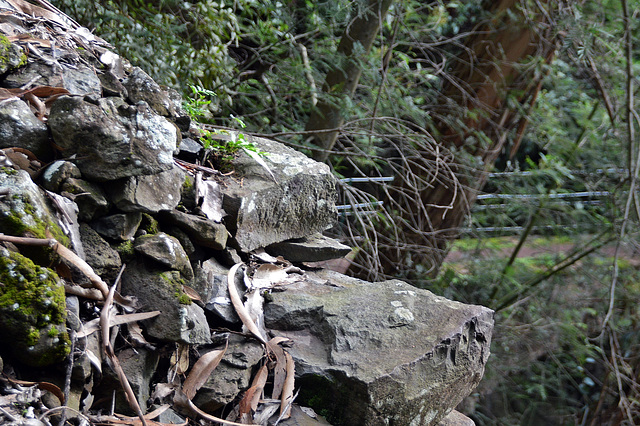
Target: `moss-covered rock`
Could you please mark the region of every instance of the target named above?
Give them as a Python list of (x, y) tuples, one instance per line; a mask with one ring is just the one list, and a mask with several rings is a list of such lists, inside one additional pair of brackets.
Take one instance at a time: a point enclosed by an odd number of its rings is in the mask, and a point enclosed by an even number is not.
[(29, 259), (18, 253), (0, 247), (0, 309), (0, 341), (10, 343), (9, 348), (20, 361), (33, 366), (42, 366), (62, 361), (69, 354), (70, 342), (66, 330), (66, 310), (64, 286), (55, 272), (50, 269), (36, 265)]
[(27, 63), (27, 57), (24, 51), (18, 46), (10, 42), (6, 36), (0, 34), (0, 74), (4, 74), (8, 71), (24, 65)]
[[(0, 189), (6, 190), (10, 193), (0, 199), (0, 232), (8, 235), (37, 238), (54, 238), (65, 246), (69, 246), (69, 239), (62, 230), (47, 204), (41, 191), (33, 182), (27, 172), (22, 170), (17, 171), (3, 168), (0, 171)], [(47, 248), (39, 247), (25, 247), (22, 253), (42, 265), (49, 265), (53, 259), (51, 251)]]

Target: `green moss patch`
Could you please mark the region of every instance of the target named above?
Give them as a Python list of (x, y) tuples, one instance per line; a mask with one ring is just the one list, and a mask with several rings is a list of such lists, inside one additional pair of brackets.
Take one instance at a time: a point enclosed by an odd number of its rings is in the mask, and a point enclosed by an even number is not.
[(56, 273), (49, 269), (39, 266), (23, 255), (2, 249), (0, 261), (0, 340), (11, 343), (12, 350), (20, 355), (21, 360), (36, 365), (44, 365), (63, 360), (68, 353), (70, 345), (67, 333), (58, 330), (65, 330), (66, 310), (64, 287)]

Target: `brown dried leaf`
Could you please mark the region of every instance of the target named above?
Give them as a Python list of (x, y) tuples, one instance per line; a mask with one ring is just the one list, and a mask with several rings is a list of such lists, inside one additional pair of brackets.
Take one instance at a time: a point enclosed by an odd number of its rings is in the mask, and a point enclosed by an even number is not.
[[(146, 312), (130, 314), (116, 315), (111, 317), (109, 323), (109, 327), (126, 324), (153, 318), (159, 315), (161, 311), (152, 311), (150, 312)], [(77, 333), (77, 337), (80, 338), (85, 337), (100, 329), (100, 318), (97, 318), (84, 324), (82, 330)]]
[(282, 392), (280, 412), (280, 417), (285, 419), (290, 417), (291, 403), (293, 398), (293, 394), (295, 378), (295, 364), (290, 354), (285, 351), (284, 354), (286, 358), (286, 377), (284, 385)]
[(183, 285), (182, 288), (185, 294), (193, 301), (203, 302), (201, 297), (198, 292), (194, 289), (186, 285)]
[(286, 377), (286, 359), (284, 350), (278, 343), (289, 340), (283, 337), (276, 337), (267, 342), (267, 350), (274, 355), (277, 360), (273, 369), (274, 377), (273, 382), (272, 398), (277, 400), (281, 396)]
[(51, 48), (51, 41), (38, 38), (36, 38), (27, 33), (13, 35), (6, 37), (12, 42), (18, 42), (29, 43), (33, 45), (37, 45), (37, 47)]
[(189, 345), (184, 343), (177, 343), (177, 347), (171, 356), (170, 360), (171, 368), (174, 370), (175, 374), (182, 375), (188, 370), (189, 366)]
[(127, 328), (131, 339), (133, 343), (139, 347), (143, 347), (147, 348), (151, 350), (155, 350), (155, 347), (148, 342), (144, 337), (142, 333), (142, 330), (140, 326), (137, 322), (132, 322), (127, 324)]
[(27, 381), (9, 378), (8, 376), (4, 378), (11, 383), (20, 385), (25, 386), (32, 386), (36, 385), (39, 389), (47, 391), (51, 393), (63, 404), (65, 403), (64, 395), (61, 389), (56, 385), (49, 382), (43, 382), (45, 381), (37, 382)]
[(241, 422), (250, 421), (252, 420), (251, 413), (256, 411), (268, 377), (268, 369), (265, 363), (258, 371), (255, 376), (251, 386), (245, 393), (239, 404), (239, 415)]
[(25, 92), (41, 98), (46, 98), (52, 96), (67, 95), (71, 93), (68, 90), (62, 87), (48, 86), (37, 86), (33, 88), (26, 91)]
[(198, 359), (191, 370), (182, 387), (182, 391), (186, 397), (190, 400), (194, 397), (196, 393), (209, 377), (215, 368), (216, 368), (226, 352), (227, 346), (222, 350), (215, 350), (207, 353)]
[(22, 0), (5, 0), (19, 11), (31, 16), (44, 18), (57, 23), (67, 29), (71, 28), (72, 22), (66, 15), (60, 13), (55, 13), (35, 5)]

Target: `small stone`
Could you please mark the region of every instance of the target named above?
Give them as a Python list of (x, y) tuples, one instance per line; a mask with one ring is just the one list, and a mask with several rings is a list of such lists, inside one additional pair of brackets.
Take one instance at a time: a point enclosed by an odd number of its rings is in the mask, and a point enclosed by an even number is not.
[(233, 401), (240, 392), (249, 388), (252, 376), (252, 370), (262, 358), (264, 353), (262, 346), (254, 340), (247, 340), (234, 336), (229, 338), (229, 345), (222, 360), (215, 371), (203, 385), (194, 398), (193, 403), (204, 411), (211, 412)]
[(116, 214), (103, 217), (92, 223), (91, 226), (101, 235), (113, 240), (127, 241), (133, 238), (142, 220), (142, 213), (127, 213), (125, 214)]
[(63, 181), (60, 190), (77, 204), (79, 209), (79, 219), (83, 221), (90, 221), (100, 217), (108, 211), (109, 205), (103, 190), (99, 185), (80, 179), (71, 177)]
[(148, 213), (156, 213), (163, 210), (170, 210), (174, 208), (179, 204), (181, 197), (180, 192), (185, 178), (185, 174), (179, 167), (173, 167), (172, 169), (152, 175), (133, 176), (112, 182), (107, 187), (107, 191), (110, 196), (110, 200), (121, 210), (127, 212), (133, 212), (138, 211)]
[(179, 152), (176, 158), (189, 162), (194, 162), (199, 158), (205, 148), (198, 142), (190, 138), (183, 138), (179, 146)]
[(345, 245), (333, 239), (317, 233), (311, 236), (299, 239), (289, 240), (282, 242), (273, 244), (267, 247), (265, 251), (274, 256), (281, 256), (291, 262), (316, 262), (342, 258), (351, 252), (351, 247)]
[(156, 269), (139, 261), (134, 261), (129, 264), (122, 277), (122, 294), (134, 296), (138, 299), (139, 311), (161, 311), (160, 316), (144, 321), (143, 325), (148, 336), (161, 341), (180, 342), (196, 345), (211, 343), (211, 334), (203, 309), (192, 302), (182, 289), (182, 285), (189, 284), (177, 271), (164, 271)]
[(122, 263), (118, 252), (111, 247), (95, 230), (85, 223), (80, 223), (80, 237), (85, 250), (86, 261), (93, 269), (97, 274), (105, 278), (115, 279), (121, 267)]
[(178, 240), (170, 235), (161, 232), (153, 235), (144, 235), (137, 238), (134, 242), (134, 250), (139, 253), (171, 269), (179, 271), (184, 277), (190, 280), (194, 276), (192, 267), (188, 257)]
[(80, 171), (74, 163), (62, 160), (58, 160), (47, 166), (42, 175), (42, 184), (45, 189), (54, 192), (58, 192), (63, 182), (68, 179), (72, 178), (79, 179), (81, 175)]
[(20, 99), (15, 98), (4, 100), (0, 105), (0, 148), (17, 147), (26, 149), (30, 151), (37, 157), (42, 160), (49, 161), (53, 154), (49, 138), (47, 126), (34, 115), (28, 105)]
[(194, 281), (194, 288), (201, 296), (205, 305), (205, 309), (226, 322), (231, 323), (238, 323), (240, 320), (229, 298), (227, 277), (229, 269), (222, 265), (216, 260), (212, 258), (204, 262), (196, 268), (196, 277)]
[(177, 210), (162, 212), (164, 218), (187, 233), (197, 244), (217, 250), (221, 250), (225, 248), (227, 240), (228, 233), (224, 225), (213, 222), (205, 218), (181, 212)]

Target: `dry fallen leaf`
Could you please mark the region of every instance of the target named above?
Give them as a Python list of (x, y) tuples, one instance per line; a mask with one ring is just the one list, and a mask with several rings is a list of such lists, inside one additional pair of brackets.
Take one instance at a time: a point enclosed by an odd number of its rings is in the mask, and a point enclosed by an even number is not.
[(239, 404), (239, 412), (238, 414), (242, 423), (251, 424), (253, 423), (252, 413), (256, 412), (261, 397), (268, 377), (268, 369), (265, 363), (258, 371), (255, 376), (251, 386), (245, 393)]
[[(109, 323), (109, 327), (140, 321), (156, 317), (160, 314), (160, 311), (152, 311), (150, 312), (145, 312), (130, 314), (116, 315), (111, 317)], [(77, 337), (80, 338), (85, 337), (100, 329), (100, 318), (97, 318), (84, 324), (82, 329), (77, 333)]]
[(182, 375), (188, 370), (189, 366), (189, 350), (190, 346), (187, 344), (178, 342), (176, 350), (172, 354), (170, 359), (170, 363), (173, 373), (178, 375)]
[(275, 356), (275, 364), (273, 368), (274, 377), (273, 382), (272, 399), (279, 399), (282, 393), (286, 377), (286, 359), (284, 350), (278, 343), (288, 340), (288, 339), (281, 337), (276, 337), (267, 342), (267, 350)]
[(186, 397), (190, 400), (194, 397), (196, 393), (206, 381), (222, 359), (226, 351), (226, 347), (222, 350), (215, 350), (207, 353), (199, 358), (197, 362), (194, 365), (182, 387), (182, 391)]
[(285, 419), (290, 417), (291, 405), (293, 398), (294, 383), (295, 377), (295, 364), (290, 354), (285, 351), (286, 363), (286, 377), (284, 385), (282, 392), (280, 412), (280, 417)]

